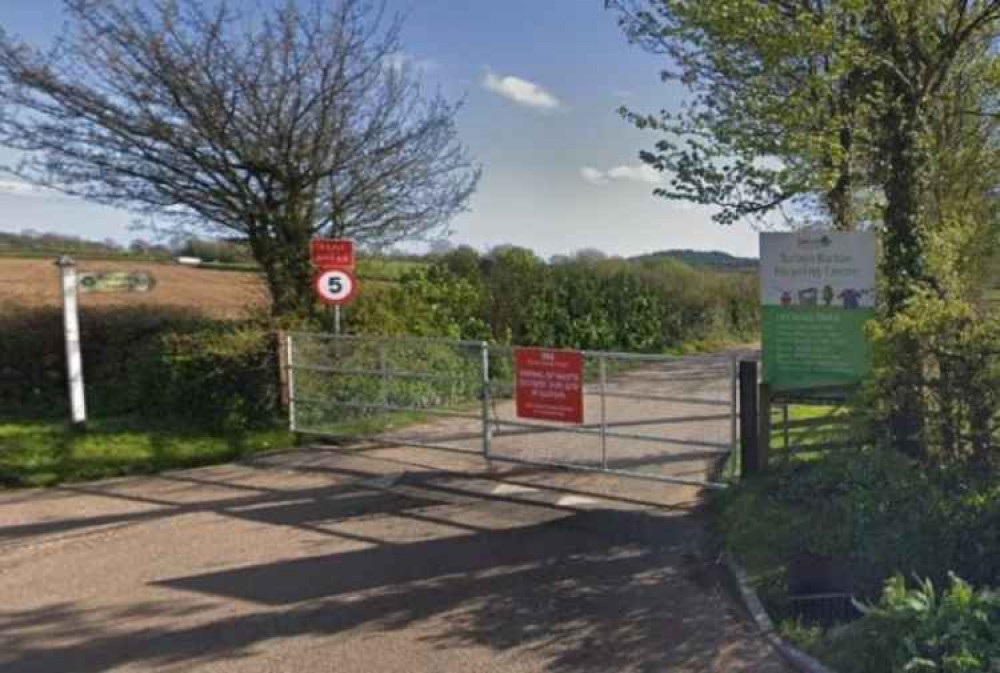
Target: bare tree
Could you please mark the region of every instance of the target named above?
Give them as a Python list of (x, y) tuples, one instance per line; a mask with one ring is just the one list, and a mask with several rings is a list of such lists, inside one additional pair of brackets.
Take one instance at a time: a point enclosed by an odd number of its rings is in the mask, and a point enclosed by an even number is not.
[(24, 161), (7, 169), (36, 184), (162, 218), (179, 228), (193, 226), (210, 234), (244, 237), (266, 275), (276, 314), (311, 310), (308, 240), (315, 235), (349, 236), (369, 245), (384, 246), (440, 231), (455, 214), (464, 210), (481, 174), (457, 139), (454, 121), (459, 105), (438, 95), (424, 95), (417, 73), (400, 58), (400, 19), (385, 17), (384, 6), (359, 0), (290, 0), (277, 9), (260, 8), (245, 16), (246, 4), (190, 0), (65, 0), (69, 27), (46, 53), (0, 32), (0, 144), (23, 152)]

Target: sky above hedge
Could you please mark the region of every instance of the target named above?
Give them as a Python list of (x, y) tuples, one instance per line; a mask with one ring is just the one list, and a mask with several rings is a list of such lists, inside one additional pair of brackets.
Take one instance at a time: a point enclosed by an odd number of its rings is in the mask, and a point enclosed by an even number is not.
[[(659, 82), (660, 60), (628, 45), (602, 0), (389, 0), (390, 7), (407, 13), (403, 57), (422, 70), (429, 85), (466, 100), (459, 121), (460, 136), (486, 170), (469, 212), (454, 220), (452, 241), (483, 249), (503, 243), (523, 244), (547, 256), (593, 246), (614, 254), (628, 255), (670, 248), (716, 249), (749, 256), (757, 255), (756, 235), (746, 226), (722, 227), (709, 221), (710, 210), (656, 199), (651, 192), (663, 177), (639, 164), (637, 154), (655, 138), (631, 128), (615, 112), (623, 104), (645, 112), (677, 107), (683, 91)], [(133, 215), (30, 188), (0, 175), (0, 230), (39, 229), (126, 241), (149, 234), (129, 229)], [(0, 4), (0, 25), (36, 44), (47, 44), (61, 25), (61, 0), (11, 0)], [(11, 153), (0, 150), (0, 161), (12, 160)]]

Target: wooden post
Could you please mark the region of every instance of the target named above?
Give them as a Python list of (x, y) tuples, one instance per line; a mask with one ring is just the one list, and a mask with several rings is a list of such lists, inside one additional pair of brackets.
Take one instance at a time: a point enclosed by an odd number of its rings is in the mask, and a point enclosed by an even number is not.
[(759, 434), (756, 470), (762, 472), (767, 470), (769, 461), (770, 445), (772, 427), (771, 416), (772, 409), (771, 394), (771, 390), (769, 384), (760, 384), (759, 401)]
[(740, 361), (739, 366), (739, 391), (741, 476), (749, 476), (757, 472), (758, 462), (758, 404), (757, 361)]
[(783, 413), (783, 429), (784, 449), (786, 456), (786, 460), (790, 460), (791, 456), (790, 436), (789, 427), (789, 406), (787, 402), (782, 405)]
[(287, 410), (289, 406), (288, 373), (288, 355), (286, 337), (286, 332), (279, 329), (276, 333), (278, 360), (278, 377), (280, 389), (280, 402), (282, 410)]

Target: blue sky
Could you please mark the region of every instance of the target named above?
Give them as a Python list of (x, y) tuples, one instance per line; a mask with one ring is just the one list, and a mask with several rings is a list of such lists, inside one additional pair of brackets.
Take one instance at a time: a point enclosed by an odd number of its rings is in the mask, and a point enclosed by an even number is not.
[[(710, 221), (708, 210), (658, 199), (651, 194), (657, 176), (639, 167), (637, 152), (656, 141), (652, 134), (631, 129), (614, 111), (621, 103), (645, 112), (677, 106), (683, 91), (659, 82), (660, 60), (628, 45), (602, 0), (389, 0), (391, 7), (408, 13), (403, 38), (407, 57), (422, 66), (429, 85), (438, 86), (450, 96), (465, 96), (466, 104), (459, 118), (460, 137), (486, 170), (478, 192), (471, 201), (471, 211), (454, 219), (452, 241), (481, 248), (507, 243), (527, 246), (546, 256), (593, 246), (622, 256), (669, 248), (719, 249), (742, 255), (757, 255), (756, 234), (745, 225), (723, 227)], [(8, 177), (0, 177), (0, 230), (15, 231), (29, 228), (125, 241), (148, 234), (130, 229), (131, 214), (9, 184)], [(47, 44), (61, 23), (61, 0), (3, 0), (0, 4), (0, 24), (36, 44)], [(0, 150), (0, 162), (12, 156)]]

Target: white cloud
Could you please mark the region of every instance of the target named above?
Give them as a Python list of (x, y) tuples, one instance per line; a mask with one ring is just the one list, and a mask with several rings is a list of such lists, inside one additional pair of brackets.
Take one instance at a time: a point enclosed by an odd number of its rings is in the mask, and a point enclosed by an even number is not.
[(662, 179), (660, 172), (646, 164), (637, 164), (635, 165), (619, 165), (604, 171), (591, 167), (584, 167), (580, 169), (581, 176), (587, 181), (596, 185), (605, 185), (612, 181), (627, 181), (651, 184), (659, 184)]
[(0, 179), (0, 195), (18, 196), (27, 197), (43, 197), (50, 198), (63, 196), (62, 193), (52, 189), (34, 185), (21, 181)]
[(657, 170), (646, 164), (639, 164), (635, 165), (622, 165), (611, 168), (608, 172), (608, 176), (612, 179), (617, 180), (626, 180), (654, 184), (658, 184), (661, 180), (661, 175)]
[(587, 166), (589, 167), (581, 167), (580, 172), (581, 176), (587, 181), (596, 185), (602, 185), (608, 182), (607, 176), (601, 171), (595, 168)]
[(500, 77), (491, 72), (487, 71), (482, 83), (485, 88), (520, 105), (543, 110), (553, 110), (562, 106), (561, 102), (552, 94), (540, 86), (534, 83), (515, 76), (506, 76)]

